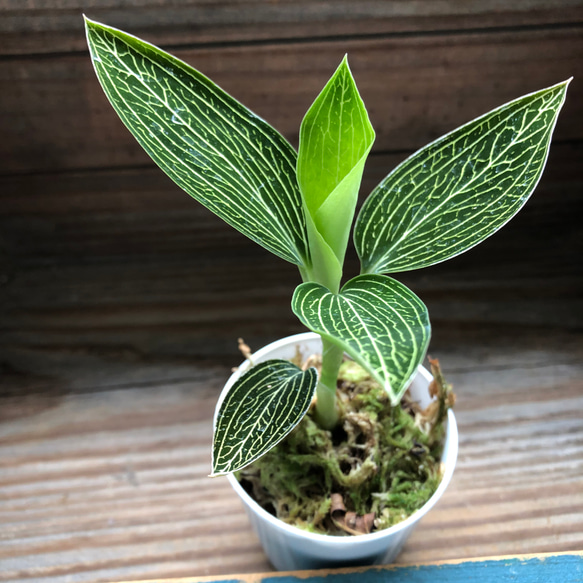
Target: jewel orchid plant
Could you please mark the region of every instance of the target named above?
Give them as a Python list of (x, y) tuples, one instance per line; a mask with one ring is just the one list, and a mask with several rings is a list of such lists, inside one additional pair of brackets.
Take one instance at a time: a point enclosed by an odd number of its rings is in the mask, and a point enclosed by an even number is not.
[(86, 19), (87, 38), (94, 67), (105, 93), (123, 122), (159, 167), (186, 192), (240, 232), (298, 268), (303, 282), (293, 292), (292, 309), (304, 326), (321, 335), (323, 347), (321, 374), (312, 368), (304, 371), (286, 360), (270, 360), (254, 366), (241, 376), (223, 401), (214, 424), (213, 475), (229, 473), (245, 467), (275, 446), (302, 420), (316, 394), (314, 417), (323, 428), (333, 428), (337, 422), (336, 379), (345, 352), (365, 369), (388, 393), (392, 405), (398, 404), (425, 355), (431, 335), (427, 308), (410, 289), (387, 275), (427, 267), (456, 256), (486, 239), (513, 217), (530, 197), (542, 174), (559, 110), (563, 105), (569, 80), (518, 98), (466, 124), (417, 151), (389, 173), (369, 195), (356, 218), (353, 237), (362, 273), (341, 286), (344, 262), (365, 162), (376, 137), (345, 57), (305, 115), (300, 128), (298, 153), (276, 130), (192, 67), (154, 46), (118, 30)]

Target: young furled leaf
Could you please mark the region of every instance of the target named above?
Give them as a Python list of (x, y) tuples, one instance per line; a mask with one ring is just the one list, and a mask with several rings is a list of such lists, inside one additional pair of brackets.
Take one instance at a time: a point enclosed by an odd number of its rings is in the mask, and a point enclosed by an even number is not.
[(299, 184), (304, 204), (313, 266), (309, 271), (310, 279), (326, 285), (331, 291), (338, 291), (343, 263), (365, 162), (374, 141), (375, 133), (370, 123), (366, 109), (357, 89), (345, 57), (334, 74), (309, 109), (301, 123), (297, 171)]

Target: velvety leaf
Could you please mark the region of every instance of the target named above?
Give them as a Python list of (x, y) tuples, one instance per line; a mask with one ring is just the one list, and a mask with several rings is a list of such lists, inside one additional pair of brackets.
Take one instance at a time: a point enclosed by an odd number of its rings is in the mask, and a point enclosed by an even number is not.
[(308, 410), (317, 384), (317, 372), (313, 368), (303, 371), (288, 361), (282, 360), (269, 360), (252, 367), (232, 387), (221, 404), (215, 421), (213, 455), (213, 475), (220, 475), (233, 472), (243, 468), (265, 454), (291, 432)]
[(277, 255), (301, 267), (308, 261), (307, 237), (295, 167), (297, 156), (290, 144), (274, 129), (192, 67), (159, 49), (121, 31), (86, 20), (87, 36), (95, 71), (108, 98), (124, 123), (155, 162), (181, 187), (190, 195), (238, 230)]
[(415, 374), (417, 367), (424, 357), (430, 338), (430, 325), (426, 307), (412, 291), (394, 279), (380, 275), (360, 275), (349, 281), (338, 294), (331, 293), (321, 285), (313, 283), (304, 283), (297, 287), (292, 300), (292, 309), (304, 325), (334, 342), (371, 373), (390, 395), (393, 405), (398, 402)]
[(411, 156), (386, 177), (367, 199), (357, 220), (354, 238), (364, 273), (386, 273), (404, 271), (428, 266), (446, 260), (471, 248), (495, 232), (516, 214), (530, 196), (539, 181), (547, 159), (552, 132), (566, 93), (568, 81), (510, 102), (444, 136)]
[[(324, 262), (333, 261), (334, 255), (341, 271), (366, 158), (373, 144), (375, 135), (345, 57), (336, 71), (305, 115), (300, 128), (299, 151), (297, 169), (299, 183), (306, 211), (310, 218), (309, 227), (311, 248), (327, 245), (333, 254), (322, 250), (321, 255)], [(318, 257), (313, 257), (316, 272), (312, 276), (323, 283), (327, 279), (318, 276)]]

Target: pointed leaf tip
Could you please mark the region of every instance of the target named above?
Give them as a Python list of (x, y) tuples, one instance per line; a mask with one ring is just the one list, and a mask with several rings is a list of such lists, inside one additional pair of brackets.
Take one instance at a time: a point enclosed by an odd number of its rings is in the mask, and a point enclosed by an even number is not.
[(311, 279), (325, 283), (337, 291), (341, 275), (337, 277), (338, 282), (330, 283), (324, 273), (332, 271), (331, 265), (336, 263), (335, 275), (341, 272), (357, 200), (364, 164), (374, 141), (375, 135), (366, 110), (352, 75), (345, 55), (338, 67), (301, 121), (297, 173), (307, 221), (314, 268)]
[(367, 370), (385, 388), (393, 404), (398, 403), (407, 388), (426, 352), (430, 337), (430, 327), (427, 309), (418, 297), (404, 285), (391, 278), (380, 275), (360, 275), (349, 281), (338, 294), (332, 294), (323, 286), (313, 283), (304, 283), (297, 288), (292, 300), (292, 309), (304, 325), (338, 345)]
[(444, 261), (468, 250), (496, 232), (522, 208), (538, 184), (547, 160), (551, 138), (570, 80), (518, 98), (464, 125), (418, 151), (398, 166), (379, 184), (364, 203), (355, 225), (354, 240), (365, 273), (392, 273), (425, 267)]
[(141, 145), (163, 171), (191, 196), (239, 231), (278, 256), (303, 268), (309, 259), (306, 228), (295, 170), (297, 154), (281, 134), (199, 72), (184, 62), (154, 46), (124, 32), (86, 19), (87, 38), (95, 71), (106, 95), (123, 122)]
[(303, 371), (288, 361), (273, 359), (256, 365), (244, 374), (232, 387), (221, 404), (215, 421), (212, 470), (211, 476), (223, 475), (242, 469), (266, 453), (289, 434), (297, 425), (309, 409), (317, 384), (317, 371), (313, 368)]

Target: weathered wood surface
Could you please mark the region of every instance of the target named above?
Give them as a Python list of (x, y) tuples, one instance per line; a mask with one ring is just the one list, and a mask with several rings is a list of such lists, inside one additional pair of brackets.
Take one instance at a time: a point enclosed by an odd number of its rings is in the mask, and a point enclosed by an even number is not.
[(211, 76), (295, 142), (301, 116), (346, 51), (379, 136), (362, 186), (364, 194), (413, 149), (506, 100), (574, 75), (545, 176), (525, 210), (486, 244), (448, 263), (401, 277), (428, 303), (434, 327), (431, 353), (440, 358), (457, 387), (461, 445), (459, 466), (450, 490), (410, 540), (399, 562), (583, 549), (583, 279), (581, 269), (583, 106), (583, 1), (528, 0), (522, 3), (434, 1), (363, 2), (293, 1), (171, 2), (164, 0), (0, 0), (0, 457), (0, 581), (76, 583), (270, 570), (238, 502), (223, 479), (209, 480), (211, 417), (216, 397), (230, 367), (239, 361), (234, 340), (242, 335), (255, 347), (301, 329), (289, 308), (291, 288), (299, 279), (295, 269), (265, 252), (219, 222), (155, 170), (116, 117), (99, 88), (85, 50), (80, 11), (166, 46)]
[[(65, 174), (57, 177), (43, 175), (0, 178), (0, 229), (4, 244), (5, 261), (0, 290), (0, 348), (4, 373), (0, 380), (3, 390), (42, 384), (70, 390), (130, 382), (138, 378), (164, 379), (170, 369), (174, 378), (186, 375), (191, 361), (237, 357), (234, 339), (241, 335), (257, 346), (277, 337), (301, 330), (289, 307), (291, 291), (299, 281), (297, 270), (237, 234), (172, 185), (159, 171), (149, 168)], [(400, 275), (428, 304), (436, 333), (457, 321), (469, 329), (487, 323), (504, 327), (514, 325), (581, 330), (583, 311), (582, 247), (580, 217), (583, 210), (583, 181), (578, 168), (582, 150), (578, 144), (555, 144), (544, 179), (524, 210), (504, 229), (475, 250), (433, 268)], [(399, 155), (373, 156), (365, 178), (365, 192), (399, 160)], [(357, 267), (353, 259), (348, 270), (355, 274)]]
[[(349, 54), (350, 63), (377, 134), (374, 152), (388, 152), (412, 150), (507, 101), (571, 77), (583, 78), (583, 26), (571, 25), (564, 28), (469, 33), (462, 31), (447, 35), (435, 34), (414, 37), (296, 43), (292, 50), (286, 43), (263, 46), (250, 45), (201, 49), (175, 48), (174, 54), (195, 66), (259, 115), (266, 119), (295, 144), (302, 117), (345, 53)], [(149, 163), (146, 155), (113, 112), (99, 86), (87, 55), (83, 53), (35, 59), (13, 57), (0, 61), (0, 69), (3, 139), (0, 143), (1, 173), (53, 172), (65, 169), (116, 167)], [(583, 134), (583, 85), (573, 83), (555, 134), (557, 140), (582, 140)]]
[(348, 0), (237, 0), (229, 2), (202, 0), (170, 2), (157, 0), (72, 0), (47, 2), (43, 0), (0, 0), (0, 32), (2, 39), (0, 54), (35, 54), (80, 51), (86, 50), (79, 16), (84, 12), (90, 17), (123, 29), (131, 27), (136, 35), (148, 35), (154, 43), (174, 46), (182, 44), (195, 45), (258, 42), (319, 38), (323, 40), (337, 37), (419, 33), (438, 30), (446, 33), (460, 29), (493, 29), (541, 26), (559, 26), (583, 21), (583, 5), (581, 0), (523, 0), (519, 3), (502, 3), (496, 0), (483, 0), (479, 2), (416, 0), (399, 0), (388, 2), (377, 0), (356, 3)]
[[(108, 390), (71, 394), (48, 391), (2, 397), (0, 404), (0, 524), (0, 581), (86, 582), (270, 571), (241, 506), (225, 479), (207, 479), (210, 465), (211, 413), (228, 370), (191, 363), (189, 378), (136, 382)], [(458, 393), (457, 413), (461, 440), (458, 466), (452, 484), (440, 503), (422, 522), (398, 560), (403, 563), (504, 554), (569, 551), (583, 548), (583, 346), (580, 335), (531, 331), (513, 332), (473, 328), (469, 335), (462, 331), (443, 333), (438, 353)]]

